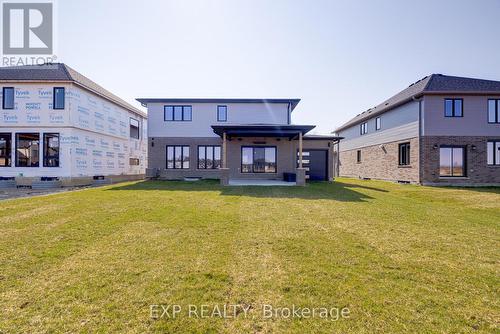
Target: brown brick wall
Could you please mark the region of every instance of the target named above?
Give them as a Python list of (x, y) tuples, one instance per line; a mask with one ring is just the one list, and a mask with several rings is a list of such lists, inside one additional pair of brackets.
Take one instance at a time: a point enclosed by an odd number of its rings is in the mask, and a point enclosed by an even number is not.
[[(340, 176), (362, 178), (366, 178), (396, 181), (406, 181), (414, 183), (419, 183), (419, 142), (418, 138), (414, 138), (405, 140), (383, 144), (383, 148), (378, 145), (369, 146), (361, 148), (361, 163), (357, 163), (357, 149), (341, 152), (339, 157), (340, 163), (339, 168)], [(399, 166), (398, 152), (400, 143), (405, 143), (410, 142), (410, 166)]]
[[(500, 166), (487, 166), (487, 141), (493, 139), (500, 140), (500, 137), (480, 137), (448, 136), (425, 136), (421, 138), (422, 157), (421, 166), (421, 179), (423, 184), (436, 185), (485, 185), (500, 184)], [(466, 178), (443, 178), (439, 176), (439, 145), (450, 145), (465, 146), (466, 154)], [(437, 148), (433, 148), (436, 144)]]

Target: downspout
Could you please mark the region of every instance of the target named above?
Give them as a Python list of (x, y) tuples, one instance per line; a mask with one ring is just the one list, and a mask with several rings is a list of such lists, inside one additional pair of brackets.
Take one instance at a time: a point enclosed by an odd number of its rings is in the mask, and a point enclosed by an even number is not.
[(419, 156), (418, 163), (419, 173), (418, 177), (419, 177), (418, 183), (422, 185), (422, 178), (423, 180), (422, 173), (423, 175), (422, 168), (422, 163), (421, 163), (423, 155), (422, 130), (423, 129), (422, 124), (423, 120), (422, 119), (422, 98), (417, 98), (413, 95), (412, 100), (418, 102), (418, 109), (419, 107), (418, 114), (418, 132), (419, 152)]

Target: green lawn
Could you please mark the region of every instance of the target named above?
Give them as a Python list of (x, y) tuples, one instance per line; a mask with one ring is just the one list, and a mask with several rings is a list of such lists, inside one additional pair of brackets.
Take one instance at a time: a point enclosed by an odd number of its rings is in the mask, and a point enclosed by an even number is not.
[[(460, 189), (430, 188), (381, 182), (340, 179), (333, 184), (315, 183), (303, 188), (221, 187), (215, 182), (137, 182), (39, 197), (0, 201), (0, 333), (111, 332), (294, 333), (385, 333), (408, 332), (446, 333), (500, 332), (500, 189)], [(342, 318), (306, 318), (264, 317), (262, 306), (311, 308), (349, 308), (350, 316)], [(234, 319), (187, 317), (188, 304), (209, 306), (237, 304), (249, 308), (248, 314), (241, 312)], [(151, 317), (151, 305), (181, 304), (182, 312), (174, 319)]]

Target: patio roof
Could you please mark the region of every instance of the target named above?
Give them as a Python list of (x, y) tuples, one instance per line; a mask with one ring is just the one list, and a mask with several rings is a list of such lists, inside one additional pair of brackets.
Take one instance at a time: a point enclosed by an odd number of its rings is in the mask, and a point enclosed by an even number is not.
[(224, 132), (228, 137), (285, 137), (291, 139), (297, 137), (301, 133), (304, 135), (316, 127), (313, 125), (284, 125), (262, 124), (229, 124), (227, 125), (212, 125), (213, 132), (222, 137)]

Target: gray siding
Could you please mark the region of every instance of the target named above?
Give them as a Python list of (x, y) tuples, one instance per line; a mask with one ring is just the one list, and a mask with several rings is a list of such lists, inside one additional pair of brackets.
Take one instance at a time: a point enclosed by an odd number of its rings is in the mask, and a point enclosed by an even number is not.
[[(500, 99), (500, 96), (494, 96), (450, 95), (442, 96), (426, 95), (424, 98), (424, 103), (422, 123), (423, 136), (498, 136), (500, 133), (500, 124), (489, 124), (487, 119), (488, 107), (488, 98), (493, 98)], [(444, 98), (463, 98), (463, 117), (444, 117)]]
[(419, 102), (413, 101), (396, 108), (381, 115), (381, 130), (375, 131), (375, 117), (368, 120), (368, 133), (364, 135), (360, 135), (360, 129), (359, 124), (340, 132), (339, 135), (346, 138), (340, 142), (340, 151), (346, 151), (358, 148), (403, 140), (416, 137), (418, 136), (419, 127), (418, 123), (419, 117)]

